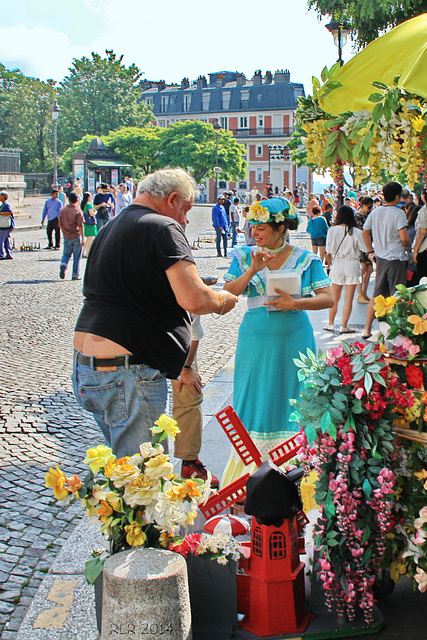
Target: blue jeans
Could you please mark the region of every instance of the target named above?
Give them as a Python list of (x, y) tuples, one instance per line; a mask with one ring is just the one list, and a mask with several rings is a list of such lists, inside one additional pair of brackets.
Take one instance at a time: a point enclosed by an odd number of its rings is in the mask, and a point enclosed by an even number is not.
[(106, 225), (109, 221), (109, 219), (108, 219), (101, 218), (97, 219), (97, 231), (99, 232), (102, 227)]
[(0, 228), (0, 257), (12, 257), (12, 252), (10, 239), (10, 235), (12, 231), (12, 227), (7, 228)]
[(221, 253), (221, 237), (222, 239), (224, 251), (224, 255), (227, 256), (227, 232), (222, 233), (217, 229), (215, 229), (216, 233), (216, 242), (217, 254), (220, 255)]
[[(78, 364), (75, 356), (72, 379), (74, 392), (77, 401), (81, 406), (92, 414), (104, 436), (106, 444), (111, 448), (117, 457), (130, 456), (139, 452), (139, 444), (151, 441), (152, 434), (149, 430), (157, 419), (165, 412), (167, 399), (167, 384), (165, 374), (144, 364), (117, 367), (112, 371), (93, 370), (90, 366)], [(161, 443), (167, 452), (167, 440)]]
[(70, 240), (64, 239), (64, 246), (63, 253), (60, 264), (66, 268), (71, 257), (73, 254), (73, 271), (72, 278), (79, 278), (79, 268), (82, 251), (81, 240), (79, 235), (77, 238)]
[(232, 234), (232, 247), (234, 247), (237, 243), (237, 227), (232, 226), (231, 228)]

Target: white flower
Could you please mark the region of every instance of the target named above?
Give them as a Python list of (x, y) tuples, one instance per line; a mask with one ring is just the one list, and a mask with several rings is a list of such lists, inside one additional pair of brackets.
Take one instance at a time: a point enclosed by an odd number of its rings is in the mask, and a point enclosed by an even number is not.
[(150, 442), (146, 442), (140, 445), (140, 452), (142, 457), (145, 458), (153, 457), (159, 454), (160, 454), (164, 453), (164, 449), (162, 445), (160, 444), (156, 445), (156, 447), (153, 447)]

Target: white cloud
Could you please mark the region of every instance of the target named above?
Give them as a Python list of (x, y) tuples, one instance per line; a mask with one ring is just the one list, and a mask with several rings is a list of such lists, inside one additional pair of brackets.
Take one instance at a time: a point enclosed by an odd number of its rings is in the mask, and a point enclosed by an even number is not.
[(0, 60), (8, 68), (18, 68), (25, 74), (37, 77), (43, 80), (50, 78), (60, 81), (66, 75), (74, 57), (78, 58), (85, 54), (85, 47), (72, 45), (68, 35), (59, 31), (40, 25), (35, 26), (30, 28), (23, 24), (18, 24), (11, 27), (0, 27)]

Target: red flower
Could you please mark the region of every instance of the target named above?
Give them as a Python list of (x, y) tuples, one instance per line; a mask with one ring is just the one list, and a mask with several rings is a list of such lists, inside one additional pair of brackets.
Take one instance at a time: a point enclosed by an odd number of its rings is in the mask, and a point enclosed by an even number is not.
[(408, 384), (412, 387), (416, 389), (421, 389), (423, 386), (423, 374), (420, 368), (416, 366), (411, 364), (406, 367), (406, 375)]

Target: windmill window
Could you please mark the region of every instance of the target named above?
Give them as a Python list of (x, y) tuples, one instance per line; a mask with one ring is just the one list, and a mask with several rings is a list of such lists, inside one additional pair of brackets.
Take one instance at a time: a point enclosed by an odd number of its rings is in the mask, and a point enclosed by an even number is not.
[(280, 532), (276, 532), (271, 534), (269, 543), (270, 553), (270, 560), (281, 559), (286, 558), (286, 540), (284, 534)]
[(262, 544), (263, 536), (262, 531), (260, 527), (256, 527), (254, 530), (253, 535), (253, 554), (259, 557), (262, 557)]

